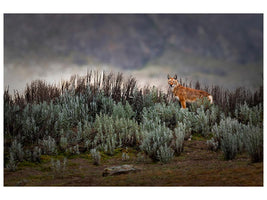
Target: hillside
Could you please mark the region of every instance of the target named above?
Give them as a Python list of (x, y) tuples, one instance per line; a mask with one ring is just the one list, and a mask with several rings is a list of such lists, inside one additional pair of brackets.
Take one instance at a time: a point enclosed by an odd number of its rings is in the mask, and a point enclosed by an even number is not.
[[(137, 81), (134, 77), (128, 78), (121, 73), (117, 74), (89, 71), (86, 76), (80, 77), (74, 75), (60, 86), (52, 85), (40, 80), (28, 84), (23, 94), (11, 95), (7, 89), (4, 94), (4, 186), (52, 186), (56, 185), (73, 186), (111, 186), (115, 185), (126, 186), (132, 185), (143, 186), (263, 186), (263, 90), (251, 91), (239, 88), (232, 92), (217, 86), (205, 88), (200, 84), (191, 87), (211, 91), (215, 103), (211, 104), (204, 98), (187, 104), (187, 109), (182, 109), (180, 104), (171, 92), (165, 93), (155, 87), (151, 88), (147, 87), (140, 88)], [(108, 174), (116, 166), (121, 166), (125, 164), (132, 165), (137, 169), (135, 174)]]
[(11, 91), (16, 90), (23, 91), (25, 84), (40, 78), (54, 84), (58, 80), (68, 80), (72, 74), (84, 75), (87, 71), (93, 69), (111, 71), (119, 71), (136, 77), (141, 85), (154, 85), (164, 90), (167, 90), (166, 79), (167, 74), (177, 74), (179, 78), (201, 82), (206, 85), (219, 85), (229, 89), (235, 89), (239, 87), (244, 87), (255, 90), (263, 84), (263, 16), (259, 14), (167, 14), (129, 14), (125, 15), (121, 14), (34, 14), (5, 14), (4, 19), (4, 66), (5, 88), (9, 87)]

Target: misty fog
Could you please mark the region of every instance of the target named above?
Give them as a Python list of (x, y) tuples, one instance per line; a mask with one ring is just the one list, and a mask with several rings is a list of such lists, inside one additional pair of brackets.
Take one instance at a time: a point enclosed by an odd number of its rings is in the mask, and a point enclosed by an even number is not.
[(243, 86), (252, 89), (257, 88), (263, 84), (263, 16), (259, 14), (217, 14), (213, 15), (209, 14), (198, 15), (188, 14), (148, 15), (144, 14), (138, 15), (75, 14), (70, 15), (62, 14), (53, 15), (37, 14), (4, 14), (4, 87), (11, 91), (15, 90), (22, 91), (29, 82), (39, 79), (55, 84), (60, 84), (61, 80), (68, 80), (73, 74), (85, 75), (88, 70), (123, 72), (125, 77), (132, 76), (136, 77), (140, 86), (149, 85), (154, 85), (164, 90), (167, 88), (167, 74), (176, 74), (184, 80), (194, 82), (198, 81), (207, 85), (218, 85), (231, 89)]

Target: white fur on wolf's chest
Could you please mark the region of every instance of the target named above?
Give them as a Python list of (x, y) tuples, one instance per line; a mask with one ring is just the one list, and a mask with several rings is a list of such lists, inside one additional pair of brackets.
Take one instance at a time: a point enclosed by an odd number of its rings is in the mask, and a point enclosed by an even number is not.
[(171, 87), (170, 87), (172, 92), (175, 96), (175, 98), (179, 101), (180, 101), (178, 95), (177, 97), (174, 93), (174, 88), (176, 87), (173, 86)]

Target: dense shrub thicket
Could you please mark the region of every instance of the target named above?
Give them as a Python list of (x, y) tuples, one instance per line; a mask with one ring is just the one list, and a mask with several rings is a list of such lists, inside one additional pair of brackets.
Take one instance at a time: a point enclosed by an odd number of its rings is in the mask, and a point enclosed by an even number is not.
[[(116, 149), (131, 147), (143, 152), (153, 160), (168, 163), (175, 155), (179, 155), (183, 150), (184, 140), (189, 138), (193, 134), (199, 134), (209, 139), (207, 143), (210, 149), (215, 150), (222, 149), (225, 159), (234, 159), (237, 153), (248, 152), (253, 162), (262, 161), (263, 153), (263, 99), (262, 88), (253, 93), (241, 88), (231, 92), (218, 87), (205, 88), (214, 96), (214, 104), (210, 106), (208, 102), (191, 104), (188, 109), (180, 109), (179, 103), (175, 100), (170, 92), (164, 93), (155, 87), (137, 88), (135, 79), (131, 77), (124, 79), (120, 72), (116, 75), (89, 71), (85, 77), (72, 76), (70, 81), (63, 82), (60, 86), (50, 85), (43, 81), (35, 81), (28, 85), (22, 95), (16, 91), (12, 97), (7, 88), (4, 93), (4, 140), (5, 166), (11, 170), (15, 170), (17, 163), (23, 160), (38, 162), (42, 154), (55, 155), (62, 153), (68, 155), (79, 154), (83, 152), (91, 152), (95, 164), (99, 164), (101, 157), (99, 151), (113, 156)], [(200, 88), (199, 82), (195, 88)]]

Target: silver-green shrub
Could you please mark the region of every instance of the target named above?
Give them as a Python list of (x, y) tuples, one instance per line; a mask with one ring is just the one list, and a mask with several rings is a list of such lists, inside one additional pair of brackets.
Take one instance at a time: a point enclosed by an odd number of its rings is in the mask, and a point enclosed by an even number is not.
[(156, 103), (155, 105), (147, 108), (145, 107), (143, 110), (143, 120), (147, 120), (160, 119), (161, 123), (165, 123), (165, 127), (166, 126), (173, 130), (177, 124), (178, 120), (178, 116), (180, 111), (180, 109), (176, 104), (172, 103), (171, 103), (168, 105), (167, 105), (163, 103)]
[(221, 119), (226, 118), (222, 115), (224, 115), (224, 113), (220, 111), (219, 106), (215, 105), (211, 105), (213, 106), (210, 106), (209, 111), (209, 119), (210, 123), (209, 121), (211, 128), (215, 123), (219, 123)]
[(53, 158), (52, 157), (50, 164), (51, 168), (53, 172), (53, 176), (54, 178), (56, 177), (61, 178), (63, 177), (66, 170), (67, 162), (67, 158), (64, 158), (62, 162), (61, 161), (57, 159), (55, 162)]
[(10, 153), (15, 161), (23, 161), (24, 155), (24, 153), (23, 148), (21, 143), (16, 140), (18, 139), (15, 139), (12, 143), (10, 149), (9, 148)]
[(121, 147), (134, 146), (140, 143), (141, 138), (138, 123), (133, 119), (126, 118), (117, 116), (110, 116), (100, 113), (100, 115), (96, 115), (96, 119), (93, 125), (92, 124), (92, 129), (94, 133), (91, 138), (86, 140), (86, 144), (87, 148), (96, 148), (102, 150), (111, 155), (113, 155), (115, 148)]
[(202, 107), (201, 106), (205, 109), (203, 110), (206, 110), (213, 106), (207, 98), (202, 98), (204, 99), (198, 99), (194, 102), (191, 103), (189, 108), (191, 109), (188, 109), (192, 112), (197, 112), (198, 108)]
[(42, 151), (40, 147), (36, 146), (35, 146), (32, 153), (32, 161), (35, 162), (40, 162), (41, 160)]
[(7, 165), (6, 164), (6, 168), (10, 171), (16, 171), (17, 167), (17, 162), (14, 157), (15, 157), (13, 153), (14, 152), (10, 152), (9, 161)]
[(114, 124), (115, 132), (118, 137), (118, 145), (121, 146), (134, 146), (140, 143), (141, 137), (138, 123), (134, 120), (122, 118), (117, 118), (114, 120)]
[(182, 123), (179, 122), (177, 127), (174, 130), (174, 149), (176, 154), (179, 155), (180, 155), (183, 150), (184, 140), (186, 132), (186, 126)]
[(49, 155), (53, 155), (57, 154), (57, 148), (56, 144), (55, 139), (50, 136), (49, 135), (47, 139), (43, 139), (41, 142), (43, 153)]
[(244, 124), (250, 124), (256, 126), (262, 126), (263, 120), (263, 105), (261, 104), (256, 105), (258, 106), (249, 107), (247, 103), (245, 102), (244, 104), (240, 104), (235, 110), (234, 114), (237, 119)]
[(84, 120), (83, 126), (82, 139), (85, 141), (89, 140), (91, 137), (92, 127), (92, 123), (88, 122), (89, 121)]
[(36, 146), (32, 149), (33, 150), (27, 149), (25, 150), (25, 154), (24, 159), (31, 162), (40, 162), (41, 160), (42, 151), (40, 147)]
[(115, 133), (114, 135), (110, 134), (105, 138), (105, 142), (103, 146), (104, 148), (105, 153), (109, 154), (110, 155), (114, 155), (114, 150), (116, 149), (117, 141), (117, 136)]
[(74, 146), (72, 146), (66, 149), (66, 153), (73, 155), (79, 155), (80, 153), (79, 149), (79, 145), (78, 144)]
[(191, 116), (192, 115), (190, 119), (192, 126), (192, 130), (196, 133), (200, 134), (205, 137), (209, 136), (209, 135), (211, 132), (213, 126), (221, 121), (221, 119), (225, 119), (224, 114), (221, 112), (220, 111), (219, 107), (215, 105), (210, 105), (207, 107), (204, 106), (206, 105), (202, 105), (196, 108), (196, 112), (191, 112)]
[(106, 115), (102, 115), (101, 112), (99, 116), (98, 114), (96, 117), (95, 123), (93, 124), (93, 128), (96, 132), (95, 136), (92, 141), (91, 147), (103, 150), (107, 153), (111, 155), (113, 155), (115, 149), (117, 145), (117, 136), (115, 133), (114, 123), (114, 119), (113, 118)]
[(163, 163), (167, 163), (171, 161), (174, 155), (174, 153), (173, 149), (168, 146), (167, 146), (166, 142), (165, 144), (160, 146), (157, 151), (157, 160), (158, 160)]
[(196, 115), (195, 123), (194, 126), (194, 130), (195, 132), (200, 134), (204, 136), (207, 136), (210, 132), (209, 114), (209, 110), (208, 109), (205, 113), (204, 107), (202, 104), (200, 108), (197, 108)]
[(100, 165), (101, 157), (101, 156), (100, 152), (95, 149), (91, 149), (90, 151), (93, 161), (94, 165)]
[(39, 132), (39, 128), (36, 123), (36, 119), (32, 116), (28, 116), (27, 118), (26, 116), (26, 120), (22, 123), (22, 130), (23, 134), (28, 140), (29, 141), (33, 142), (35, 138), (34, 138), (37, 134)]
[(212, 129), (212, 131), (214, 134), (214, 138), (212, 142), (216, 145), (217, 141), (218, 143), (220, 148), (223, 152), (224, 154), (224, 158), (227, 160), (234, 159), (236, 155), (238, 152), (242, 152), (244, 147), (243, 140), (243, 125), (236, 120), (229, 117), (226, 118), (221, 120), (219, 125), (215, 124)]
[(185, 129), (185, 135), (184, 137), (186, 140), (189, 139), (192, 133), (196, 119), (196, 117), (195, 113), (187, 111), (189, 110), (187, 109), (181, 109), (178, 113), (178, 122), (184, 123), (183, 124), (183, 125)]
[(144, 125), (143, 128), (143, 138), (141, 142), (140, 149), (146, 153), (153, 161), (159, 161), (163, 162), (171, 160), (170, 159), (171, 152), (173, 151), (171, 148), (171, 144), (173, 137), (172, 131), (163, 124), (163, 125), (159, 124), (158, 122), (154, 122), (149, 120), (144, 122), (145, 124), (149, 124), (149, 126)]
[(73, 147), (74, 154), (79, 155), (80, 153), (79, 149), (79, 145), (78, 144)]
[(124, 107), (120, 101), (118, 104), (117, 104), (113, 107), (113, 111), (112, 115), (115, 119), (117, 117), (120, 118), (124, 118), (126, 115)]
[(128, 161), (130, 158), (127, 152), (123, 152), (122, 155), (122, 160), (124, 161)]
[(216, 151), (219, 149), (219, 142), (217, 141), (213, 138), (209, 139), (211, 140), (207, 140), (207, 145), (209, 150)]
[(249, 125), (244, 127), (244, 138), (243, 136), (245, 147), (249, 154), (252, 162), (259, 162), (263, 161), (263, 130), (261, 127), (251, 126), (253, 125)]
[(83, 123), (79, 122), (78, 121), (77, 130), (76, 142), (80, 142), (82, 139), (83, 132), (82, 128), (82, 124)]
[(101, 110), (100, 112), (104, 114), (108, 114), (108, 115), (112, 114), (114, 106), (115, 106), (115, 103), (113, 99), (103, 96), (101, 96), (101, 106), (102, 104)]
[(223, 151), (225, 160), (230, 160), (234, 159), (237, 153), (237, 149), (238, 143), (237, 135), (233, 134), (229, 132), (224, 132), (222, 137), (221, 140), (221, 150)]
[(90, 139), (86, 139), (84, 143), (87, 150), (89, 150), (92, 145), (92, 141)]
[(132, 108), (128, 102), (127, 100), (125, 106), (124, 104), (123, 106), (121, 102), (118, 102), (120, 103), (114, 105), (113, 110), (112, 116), (114, 119), (119, 118), (133, 119), (135, 117), (135, 113)]
[(61, 150), (65, 151), (67, 149), (68, 145), (68, 141), (67, 137), (66, 137), (63, 135), (61, 135), (60, 140), (59, 147), (60, 145)]

